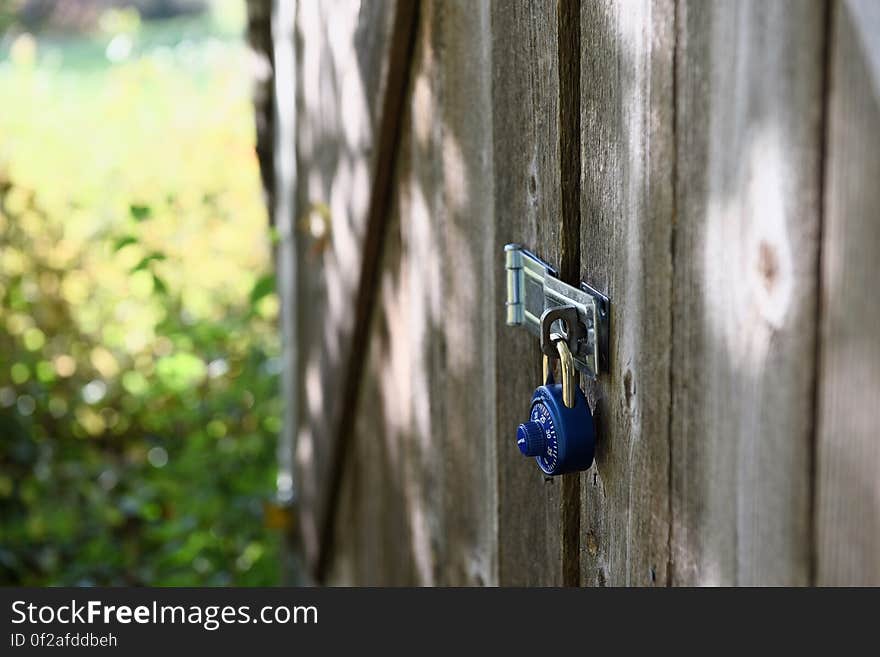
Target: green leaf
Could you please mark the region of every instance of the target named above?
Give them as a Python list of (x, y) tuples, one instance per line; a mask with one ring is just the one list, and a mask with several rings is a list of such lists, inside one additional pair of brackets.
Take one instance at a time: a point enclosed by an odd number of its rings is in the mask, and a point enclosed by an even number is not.
[(252, 289), (250, 295), (250, 300), (253, 305), (266, 296), (274, 292), (276, 287), (276, 282), (274, 274), (267, 274), (262, 276), (257, 280)]
[(162, 261), (166, 259), (166, 256), (162, 253), (158, 252), (154, 252), (144, 257), (137, 265), (131, 269), (129, 273), (134, 273), (146, 269), (151, 261)]
[(159, 276), (154, 273), (153, 276), (154, 286), (154, 290), (159, 294), (164, 296), (168, 294), (168, 288), (165, 282)]
[(117, 239), (114, 245), (114, 253), (119, 251), (126, 246), (138, 243), (138, 238), (132, 235), (127, 235)]
[(131, 214), (135, 221), (139, 222), (143, 221), (147, 219), (151, 216), (152, 212), (151, 208), (149, 206), (138, 204), (131, 204), (129, 208)]

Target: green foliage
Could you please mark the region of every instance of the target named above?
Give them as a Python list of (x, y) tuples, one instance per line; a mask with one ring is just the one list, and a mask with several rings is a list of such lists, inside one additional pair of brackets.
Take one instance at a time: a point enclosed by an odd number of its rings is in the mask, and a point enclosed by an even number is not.
[(154, 46), (126, 32), (136, 43), (134, 56), (83, 66), (78, 52), (102, 52), (93, 42), (54, 43), (44, 54), (41, 40), (31, 40), (0, 63), (0, 248), (0, 583), (33, 585), (124, 584), (185, 585), (272, 585), (278, 578), (278, 536), (264, 526), (263, 504), (274, 491), (276, 438), (279, 427), (277, 301), (271, 276), (270, 241), (260, 194), (243, 46), (237, 42), (207, 39)]
[(149, 206), (137, 204), (133, 204), (129, 206), (131, 214), (135, 221), (139, 222), (149, 218), (151, 214), (151, 210)]

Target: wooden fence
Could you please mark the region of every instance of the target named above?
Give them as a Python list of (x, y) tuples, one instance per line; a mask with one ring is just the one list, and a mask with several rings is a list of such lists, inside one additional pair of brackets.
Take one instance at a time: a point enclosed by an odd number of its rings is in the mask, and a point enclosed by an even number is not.
[[(276, 103), (274, 196), (284, 317), (288, 427), (302, 541), (311, 568), (320, 581), (339, 584), (500, 585), (777, 585), (880, 584), (880, 6), (871, 0), (797, 1), (632, 0), (479, 2), (461, 0), (275, 1), (273, 19)], [(540, 377), (539, 346), (530, 333), (505, 326), (503, 244), (518, 241), (556, 265), (566, 282), (587, 281), (612, 297), (611, 372), (584, 385), (599, 427), (596, 461), (590, 471), (547, 480), (517, 451), (513, 435)]]

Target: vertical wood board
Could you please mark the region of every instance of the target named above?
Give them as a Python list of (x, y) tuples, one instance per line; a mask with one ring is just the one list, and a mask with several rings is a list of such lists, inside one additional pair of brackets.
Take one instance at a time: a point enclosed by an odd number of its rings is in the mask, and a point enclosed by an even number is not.
[(326, 511), (326, 488), (333, 451), (333, 436), (343, 411), (338, 401), (350, 354), (372, 183), (375, 175), (377, 142), (388, 69), (392, 24), (396, 3), (297, 2), (296, 28), (297, 44), (297, 117), (296, 134), (298, 193), (294, 221), (300, 277), (296, 310), (299, 391), (296, 445), (297, 480), (302, 514), (302, 533), (309, 560), (314, 562), (318, 555), (320, 528)]
[[(479, 114), (489, 101), (491, 90), (487, 6), (461, 2), (423, 2), (394, 191), (394, 210), (385, 237), (377, 300), (371, 321), (368, 361), (357, 407), (353, 453), (346, 463), (346, 503), (337, 525), (338, 575), (363, 584), (385, 581), (423, 585), (490, 584), (497, 582), (494, 433), (480, 428), (494, 425), (494, 334), (484, 329), (494, 319), (493, 276), (496, 258), (492, 248), (493, 191), (490, 113)], [(356, 517), (366, 511), (368, 521)]]
[(782, 2), (681, 2), (677, 22), (677, 176), (673, 279), (672, 424), (672, 584), (798, 585), (808, 583), (811, 551), (810, 506), (815, 358), (824, 23), (824, 8), (818, 3)]
[(669, 0), (621, 3), (608, 0), (583, 5), (581, 62), (582, 190), (581, 256), (583, 279), (610, 295), (612, 306), (611, 372), (586, 385), (599, 434), (595, 467), (582, 475), (581, 582), (586, 585), (666, 585), (667, 579), (669, 519), (669, 388), (672, 315), (672, 244), (675, 160), (673, 74), (675, 3)]
[[(491, 4), (493, 78), (492, 83), (495, 220), (495, 297), (500, 300), (506, 296), (506, 277), (501, 263), (503, 245), (512, 242), (522, 243), (550, 262), (559, 262), (561, 253), (561, 208), (560, 185), (557, 3), (551, 1), (530, 3), (497, 2)], [(561, 585), (563, 549), (562, 504), (562, 482), (560, 478), (545, 479), (537, 467), (524, 461), (515, 444), (515, 428), (527, 416), (531, 395), (541, 379), (541, 355), (533, 335), (506, 326), (504, 305), (495, 303), (496, 387), (498, 392), (496, 404), (498, 476), (498, 538), (499, 582), (503, 585)]]
[(817, 439), (817, 583), (823, 585), (880, 585), (880, 340), (877, 333), (880, 326), (880, 270), (877, 259), (880, 252), (880, 51), (880, 5), (867, 1), (850, 0), (833, 3), (827, 156), (822, 285), (821, 361), (818, 396), (819, 420)]

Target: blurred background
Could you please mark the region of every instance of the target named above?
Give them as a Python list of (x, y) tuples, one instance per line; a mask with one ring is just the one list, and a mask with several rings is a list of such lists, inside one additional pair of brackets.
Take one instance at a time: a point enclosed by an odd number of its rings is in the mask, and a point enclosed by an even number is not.
[(247, 15), (244, 0), (114, 2), (106, 0), (0, 0), (0, 585), (267, 585), (279, 582), (280, 534), (272, 519), (277, 437), (280, 428), (278, 306), (272, 269), (272, 244), (256, 152), (252, 87), (256, 62), (245, 42)]

